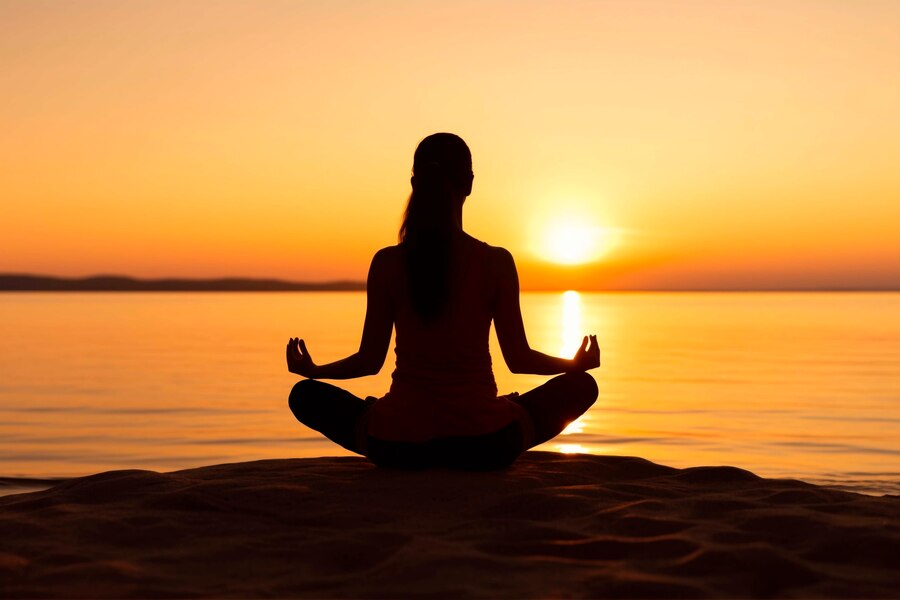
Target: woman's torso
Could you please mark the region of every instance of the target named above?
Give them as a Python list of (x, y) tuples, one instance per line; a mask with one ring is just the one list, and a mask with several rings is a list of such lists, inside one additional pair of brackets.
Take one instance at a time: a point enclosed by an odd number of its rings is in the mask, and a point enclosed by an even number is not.
[(417, 315), (410, 302), (409, 284), (400, 247), (393, 247), (390, 262), (396, 336), (396, 365), (389, 394), (375, 403), (370, 412), (368, 427), (369, 434), (380, 439), (413, 442), (449, 436), (479, 435), (495, 431), (509, 424), (513, 418), (508, 400), (498, 397), (492, 370), (489, 349), (489, 336), (498, 281), (492, 247), (460, 232), (453, 242), (448, 302), (436, 320), (426, 323)]

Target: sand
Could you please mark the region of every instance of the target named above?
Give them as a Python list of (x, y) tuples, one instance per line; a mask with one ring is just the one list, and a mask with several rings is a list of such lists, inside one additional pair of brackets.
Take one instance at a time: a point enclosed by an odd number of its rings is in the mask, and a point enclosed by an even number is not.
[(669, 468), (637, 458), (529, 452), (507, 471), (483, 473), (444, 471), (405, 472), (379, 469), (360, 458), (283, 459), (214, 466), (162, 474), (136, 470), (109, 472), (63, 482), (48, 490), (0, 498), (0, 597), (429, 597), (900, 597), (900, 497), (869, 497), (794, 481), (762, 479), (736, 467)]

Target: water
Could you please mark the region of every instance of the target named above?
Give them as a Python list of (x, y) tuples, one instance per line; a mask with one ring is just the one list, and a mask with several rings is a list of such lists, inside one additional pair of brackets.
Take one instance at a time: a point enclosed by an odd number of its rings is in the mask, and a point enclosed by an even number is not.
[[(597, 333), (602, 349), (602, 368), (596, 371), (601, 395), (592, 410), (542, 450), (639, 456), (674, 467), (732, 464), (768, 477), (790, 477), (870, 493), (900, 493), (900, 293), (524, 293), (523, 312), (531, 346), (544, 351), (572, 355), (583, 333)], [(4, 478), (68, 477), (121, 468), (170, 470), (210, 464), (271, 458), (348, 454), (295, 421), (286, 407), (286, 395), (296, 378), (284, 370), (284, 344), (289, 336), (304, 336), (317, 363), (339, 358), (356, 350), (366, 302), (363, 293), (37, 293), (0, 295), (0, 494)], [(499, 391), (526, 391), (547, 378), (509, 374), (491, 338)], [(393, 357), (391, 353), (380, 375), (344, 382), (356, 395), (379, 395), (388, 390)]]

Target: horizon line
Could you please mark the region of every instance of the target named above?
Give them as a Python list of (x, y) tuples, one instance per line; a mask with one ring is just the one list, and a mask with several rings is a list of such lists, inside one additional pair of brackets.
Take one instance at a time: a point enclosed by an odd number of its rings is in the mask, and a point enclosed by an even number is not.
[[(113, 274), (102, 274), (80, 277), (70, 277), (24, 273), (0, 273), (0, 292), (177, 292), (182, 291), (213, 292), (344, 291), (350, 292), (365, 291), (366, 281), (341, 279), (313, 281), (296, 281), (274, 278), (239, 277), (235, 276), (202, 278), (182, 277), (141, 278), (127, 275)], [(893, 287), (848, 286), (827, 287), (723, 286), (687, 286), (671, 287), (575, 288), (560, 286), (551, 287), (541, 286), (520, 288), (524, 292), (560, 292), (569, 291), (592, 292), (728, 292), (732, 293), (775, 292), (900, 292), (900, 285)]]

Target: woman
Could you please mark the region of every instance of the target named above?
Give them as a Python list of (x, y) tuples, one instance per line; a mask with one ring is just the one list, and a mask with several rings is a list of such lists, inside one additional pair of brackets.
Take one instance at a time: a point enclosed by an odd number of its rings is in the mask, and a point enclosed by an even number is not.
[[(367, 310), (359, 350), (345, 359), (316, 366), (303, 339), (290, 338), (286, 352), (289, 371), (307, 378), (294, 385), (288, 406), (299, 421), (347, 449), (363, 455), (379, 465), (412, 468), (435, 466), (481, 470), (506, 467), (521, 453), (556, 436), (594, 403), (598, 393), (595, 381), (586, 371), (599, 366), (600, 356), (595, 336), (586, 336), (573, 359), (553, 357), (529, 348), (520, 312), (518, 276), (512, 255), (504, 249), (489, 246), (463, 232), (462, 207), (471, 190), (473, 179), (471, 153), (463, 140), (454, 134), (438, 133), (423, 139), (415, 151), (411, 193), (399, 235), (400, 244), (380, 250), (372, 260), (367, 282)], [(512, 372), (559, 376), (522, 395), (497, 396), (488, 346), (490, 326), (493, 320), (505, 362)], [(388, 395), (364, 400), (318, 379), (349, 379), (378, 373), (383, 365), (394, 326), (396, 330), (396, 365)]]

